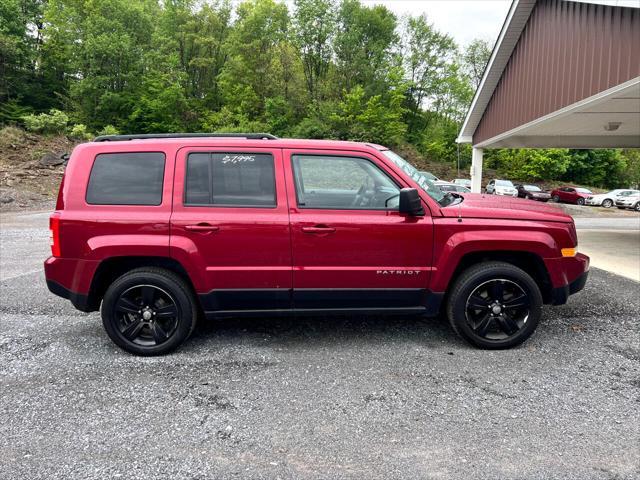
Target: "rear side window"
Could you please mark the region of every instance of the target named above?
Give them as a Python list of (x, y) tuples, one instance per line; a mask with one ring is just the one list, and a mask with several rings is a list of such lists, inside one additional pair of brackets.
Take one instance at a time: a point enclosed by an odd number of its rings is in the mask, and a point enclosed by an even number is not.
[(269, 154), (243, 153), (199, 153), (189, 153), (186, 165), (185, 198), (185, 205), (239, 206), (260, 207), (276, 207), (275, 169), (273, 156)]
[(163, 183), (165, 164), (165, 154), (158, 152), (142, 152), (138, 153), (119, 153), (97, 154), (90, 175), (86, 198), (87, 204), (102, 205), (148, 205), (153, 206), (162, 204)]

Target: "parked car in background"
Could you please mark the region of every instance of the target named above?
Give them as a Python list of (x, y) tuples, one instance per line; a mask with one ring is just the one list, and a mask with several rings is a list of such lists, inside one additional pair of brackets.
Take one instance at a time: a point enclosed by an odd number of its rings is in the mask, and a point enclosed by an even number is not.
[(486, 188), (486, 193), (491, 194), (509, 196), (517, 196), (518, 192), (514, 185), (511, 181), (507, 180), (501, 180), (497, 179), (490, 181)]
[(588, 197), (585, 202), (587, 205), (596, 206), (601, 206), (605, 208), (609, 208), (615, 205), (618, 196), (623, 195), (627, 195), (635, 193), (640, 193), (640, 191), (636, 190), (626, 189), (616, 189), (606, 193), (593, 195)]
[(542, 190), (538, 186), (529, 184), (517, 184), (516, 188), (518, 192), (518, 197), (537, 201), (546, 202), (550, 200), (551, 194)]
[(417, 172), (419, 173), (428, 180), (433, 181), (431, 182), (439, 181), (439, 178), (427, 171), (421, 171)]
[(616, 200), (616, 206), (620, 209), (632, 209), (636, 211), (640, 212), (640, 191), (629, 191), (628, 193), (626, 192), (618, 196)]
[(585, 188), (575, 187), (559, 187), (561, 188), (554, 189), (551, 193), (552, 200), (555, 202), (571, 203), (579, 205), (584, 205), (588, 197), (593, 196), (593, 192)]
[(437, 181), (433, 183), (438, 187), (438, 188), (444, 192), (449, 192), (470, 193), (471, 190), (461, 185), (444, 181)]
[(471, 189), (471, 180), (469, 179), (456, 178), (450, 183), (454, 183), (454, 184), (463, 186), (469, 189)]

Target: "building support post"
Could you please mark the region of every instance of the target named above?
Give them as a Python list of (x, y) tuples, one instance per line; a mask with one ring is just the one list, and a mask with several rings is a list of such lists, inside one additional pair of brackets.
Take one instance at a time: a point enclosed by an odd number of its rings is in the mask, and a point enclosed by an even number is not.
[(472, 147), (472, 164), (470, 169), (471, 181), (471, 191), (474, 193), (481, 193), (482, 185), (482, 177), (483, 155), (483, 149)]

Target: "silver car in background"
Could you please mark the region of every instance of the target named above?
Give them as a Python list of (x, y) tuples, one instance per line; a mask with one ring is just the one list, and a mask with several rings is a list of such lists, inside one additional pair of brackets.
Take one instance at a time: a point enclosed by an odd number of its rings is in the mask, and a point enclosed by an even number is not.
[(615, 189), (609, 192), (601, 194), (596, 194), (587, 198), (585, 201), (586, 205), (597, 206), (601, 206), (605, 208), (609, 208), (615, 205), (617, 200), (619, 196), (623, 196), (630, 195), (636, 193), (640, 193), (640, 190), (624, 189)]
[(490, 181), (486, 188), (486, 193), (491, 194), (507, 196), (517, 196), (518, 192), (514, 185), (511, 181), (507, 180), (501, 180), (497, 179)]
[(618, 196), (616, 200), (616, 204), (617, 208), (622, 209), (632, 209), (636, 211), (640, 212), (640, 191), (631, 191), (627, 194), (622, 194)]
[(451, 183), (465, 187), (469, 189), (471, 189), (471, 180), (469, 179), (455, 178)]

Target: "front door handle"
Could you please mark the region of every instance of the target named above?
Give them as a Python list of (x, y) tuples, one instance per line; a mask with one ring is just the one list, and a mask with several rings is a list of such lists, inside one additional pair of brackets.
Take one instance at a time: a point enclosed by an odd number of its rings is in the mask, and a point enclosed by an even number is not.
[(337, 230), (335, 228), (322, 225), (316, 225), (318, 226), (308, 227), (302, 227), (302, 231), (305, 233), (314, 234), (326, 234), (333, 233)]
[(221, 228), (218, 226), (212, 225), (205, 223), (199, 223), (201, 224), (191, 225), (186, 225), (184, 228), (189, 231), (204, 232), (215, 232), (219, 230)]

